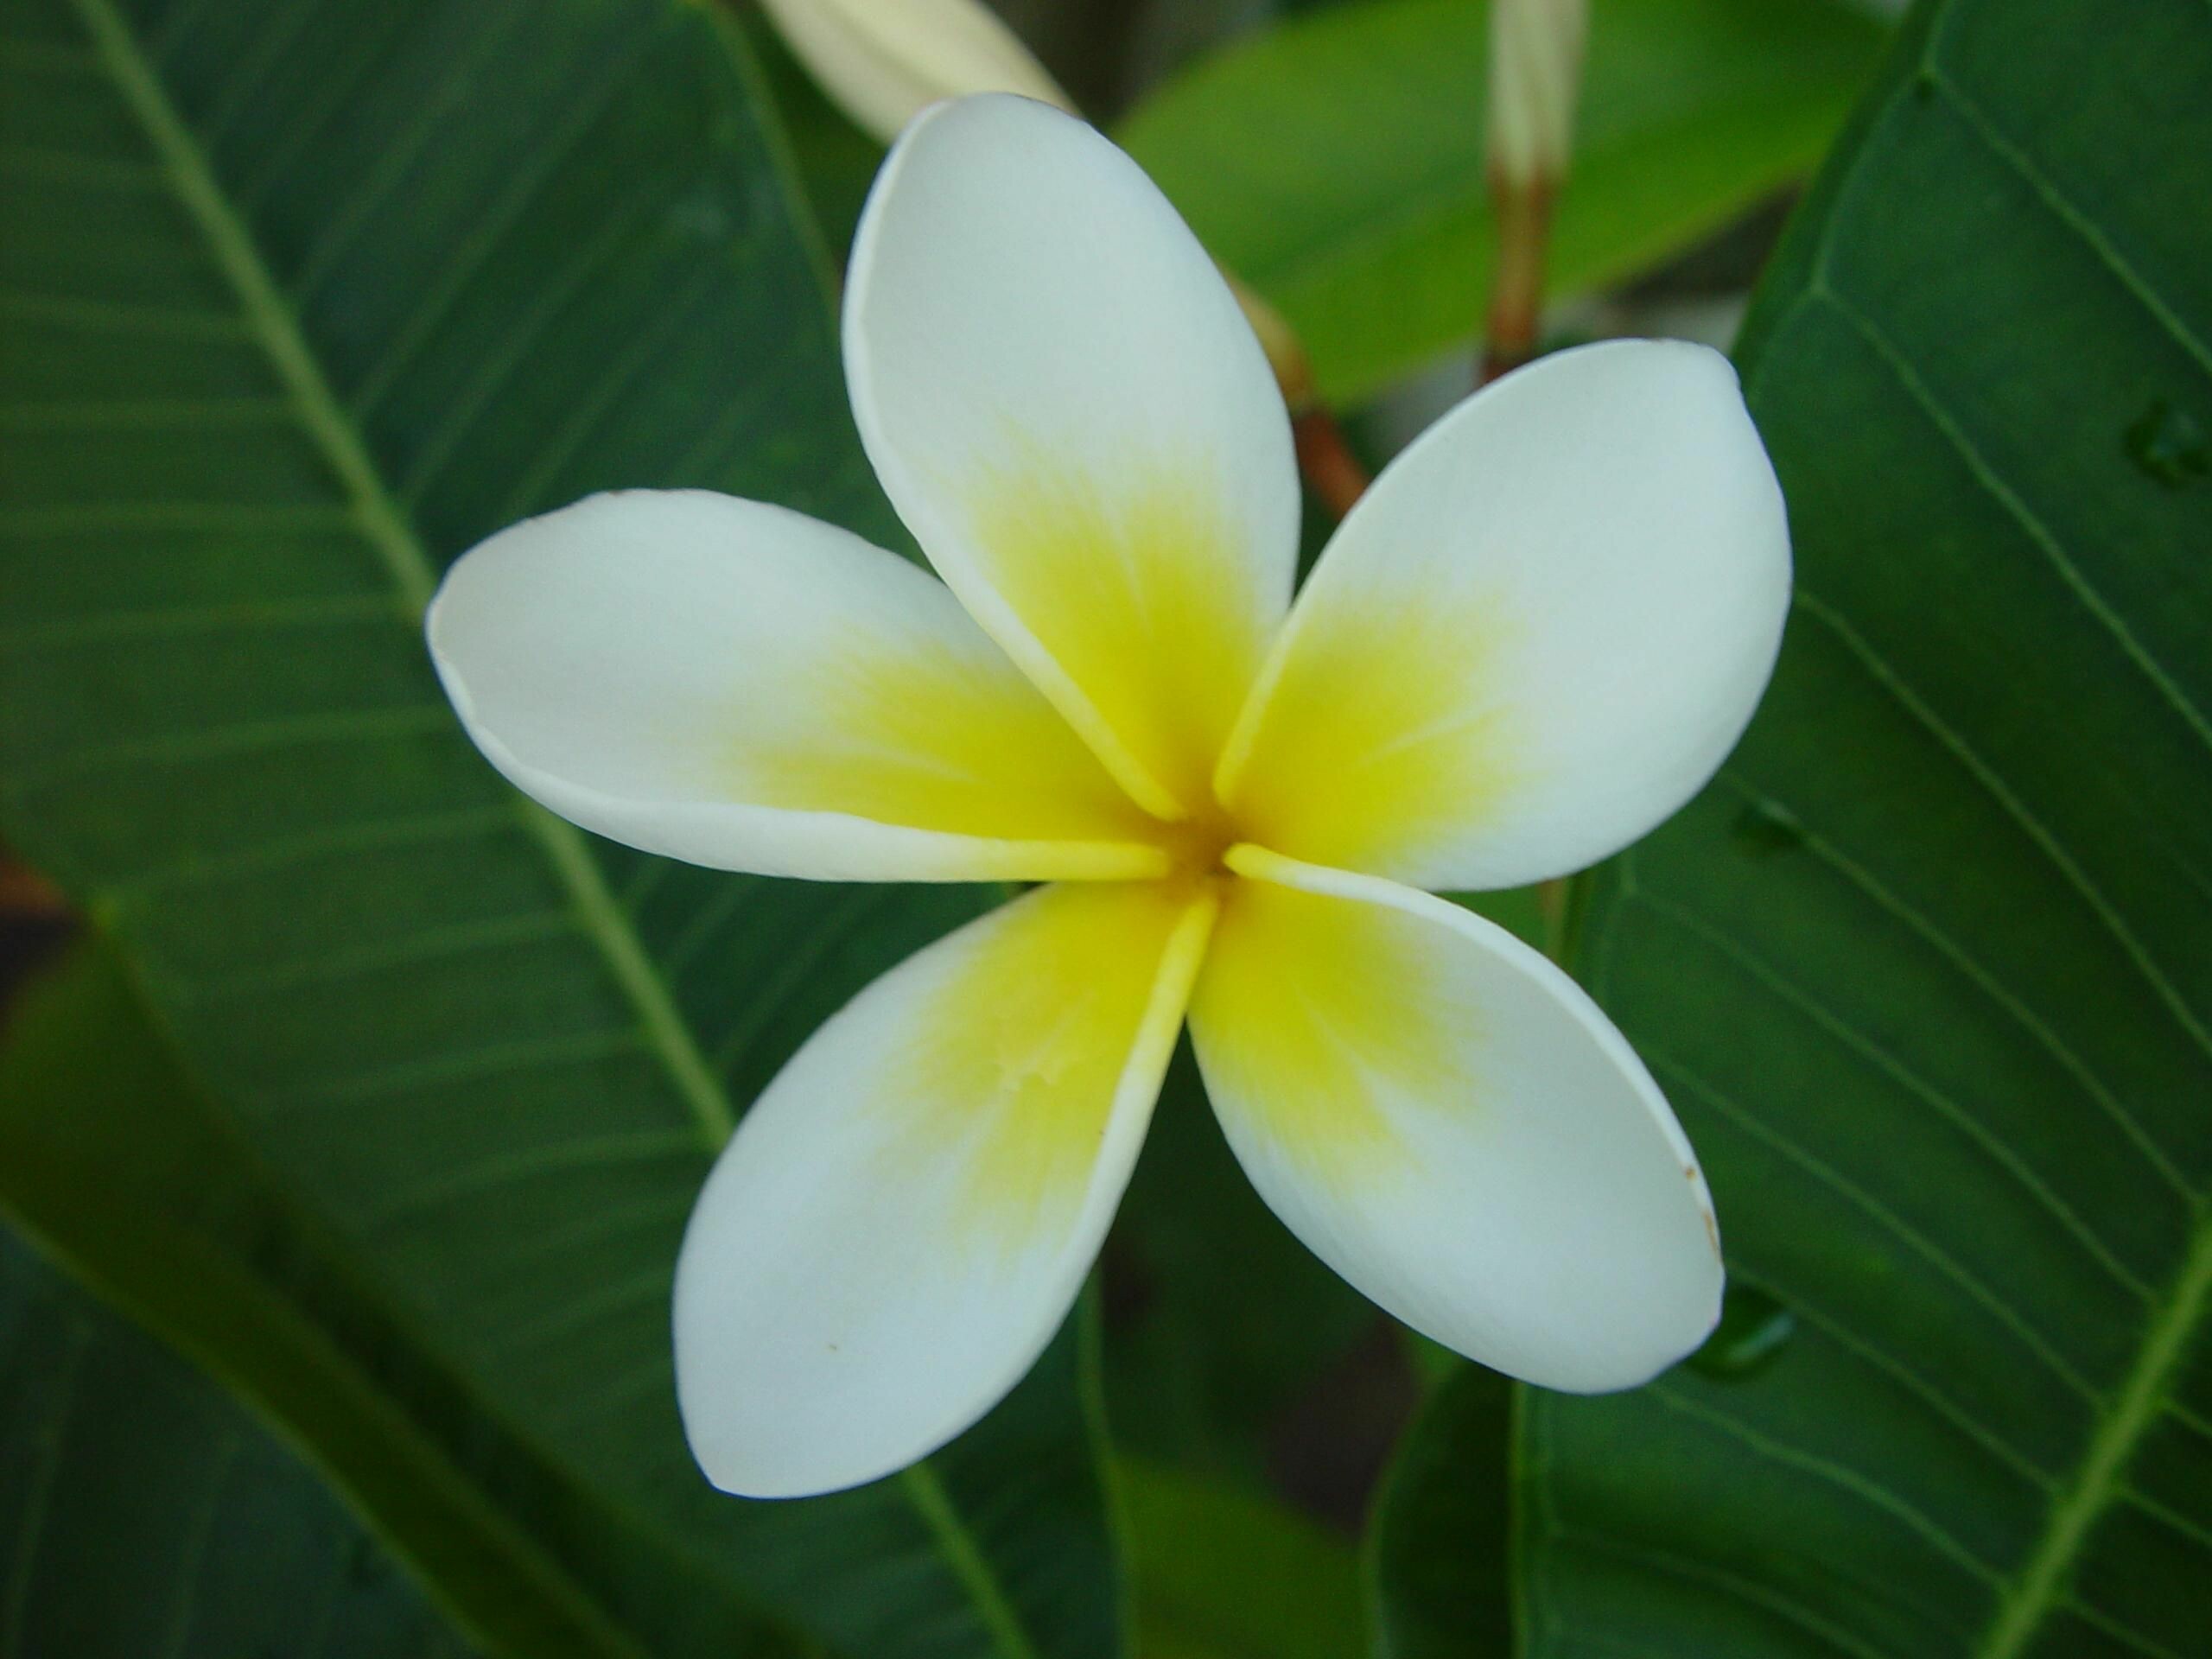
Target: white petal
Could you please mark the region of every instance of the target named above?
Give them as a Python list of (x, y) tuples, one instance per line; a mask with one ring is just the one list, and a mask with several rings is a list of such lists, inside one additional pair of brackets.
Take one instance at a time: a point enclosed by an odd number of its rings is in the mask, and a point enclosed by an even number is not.
[(1304, 589), (1224, 759), (1216, 783), (1245, 838), (1286, 855), (1435, 889), (1511, 887), (1586, 867), (1636, 839), (1676, 810), (1708, 779), (1739, 736), (1770, 676), (1789, 601), (1790, 563), (1783, 498), (1728, 362), (1708, 348), (1678, 343), (1618, 340), (1560, 353), (1516, 372), (1462, 404), (1395, 460), (1348, 518)]
[(1300, 864), (1242, 847), (1229, 856), (1243, 880), (1231, 883), (1190, 1012), (1193, 1039), (1209, 1092), (1236, 1154), (1267, 1203), (1327, 1263), (1391, 1314), (1448, 1347), (1529, 1382), (1585, 1393), (1637, 1385), (1694, 1348), (1717, 1319), (1723, 1275), (1710, 1199), (1691, 1151), (1661, 1093), (1618, 1032), (1564, 973), (1499, 928), (1447, 902), (1381, 880)]
[(1059, 717), (929, 574), (843, 531), (791, 512), (700, 490), (600, 495), (498, 533), (454, 565), (429, 609), (427, 631), (440, 677), (474, 741), (516, 785), (562, 816), (616, 841), (706, 866), (821, 879), (1032, 880), (1157, 874), (1162, 856), (1132, 842), (1153, 822), (1134, 808)]
[(743, 1120), (701, 1195), (677, 1268), (675, 1325), (678, 1397), (693, 1452), (715, 1484), (750, 1497), (803, 1496), (867, 1482), (923, 1457), (976, 1421), (1020, 1379), (1063, 1320), (1100, 1245), (1137, 1153), (1200, 958), (1214, 904), (1154, 883), (1048, 887), (1016, 901), (921, 952), (872, 985), (810, 1039)]
[(855, 239), (844, 319), (846, 364), (858, 426), (886, 490), (931, 561), (982, 626), (1038, 683), (1138, 800), (1164, 817), (1180, 817), (1205, 804), (1212, 765), (1290, 595), (1300, 510), (1288, 421), (1266, 359), (1223, 279), (1170, 207), (1133, 162), (1079, 120), (1022, 99), (995, 94), (937, 106), (907, 129), (879, 176)]

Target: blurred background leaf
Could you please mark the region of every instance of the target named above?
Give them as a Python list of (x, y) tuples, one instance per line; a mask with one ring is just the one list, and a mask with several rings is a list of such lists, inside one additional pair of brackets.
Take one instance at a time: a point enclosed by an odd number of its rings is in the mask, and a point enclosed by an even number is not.
[[(1205, 60), (1143, 101), (1116, 131), (1213, 251), (1281, 308), (1305, 340), (1325, 397), (1352, 404), (1471, 343), (1495, 251), (1484, 186), (1485, 6), (1478, 0), (1376, 0), (1319, 10)], [(1713, 231), (1816, 162), (1872, 69), (1884, 32), (1866, 13), (1828, 0), (1607, 0), (1593, 8), (1573, 175), (1559, 203), (1549, 260), (1554, 299), (1571, 298), (1636, 275)]]
[[(1942, 0), (1918, 10), (1764, 283), (1740, 352), (1751, 401), (1790, 499), (1801, 587), (1779, 676), (1747, 741), (1703, 798), (1599, 880), (1582, 966), (1679, 1107), (1714, 1187), (1737, 1288), (1714, 1351), (1640, 1393), (1592, 1402), (1531, 1393), (1526, 1402), (1522, 1590), (1529, 1655), (2177, 1656), (2202, 1652), (2212, 1622), (2212, 236), (2202, 163), (2212, 150), (2212, 12), (2197, 0)], [(1461, 1546), (1441, 1529), (1424, 1546), (1451, 1559)]]
[(1347, 1659), (1363, 1646), (1363, 1610), (1356, 1560), (1346, 1544), (1312, 1523), (1236, 1486), (1154, 1462), (1123, 1459), (1117, 1482), (1128, 1517), (1138, 1594), (1137, 1637), (1143, 1659)]
[(1375, 1511), (1363, 1543), (1374, 1659), (1507, 1659), (1516, 1652), (1513, 1574), (1514, 1411), (1517, 1386), (1494, 1372), (1446, 1355), (1446, 1367), (1377, 1491)]
[[(1107, 1259), (1109, 1411), (1118, 1445), (1154, 1459), (1243, 1482), (1255, 1491), (1268, 1484), (1270, 1434), (1288, 1410), (1379, 1325), (1380, 1316), (1284, 1228), (1250, 1187), (1221, 1135), (1186, 1041), (1171, 1066), (1143, 1154), (1117, 1222)], [(1340, 1421), (1332, 1426), (1339, 1434), (1357, 1426)], [(1380, 1426), (1386, 1442), (1395, 1415)]]
[(0, 827), (114, 938), (186, 1069), (389, 1303), (396, 1323), (534, 1454), (632, 1515), (660, 1549), (855, 1654), (1095, 1659), (1122, 1647), (1093, 1416), (1073, 1360), (1050, 1366), (944, 1458), (871, 1490), (802, 1504), (751, 1505), (710, 1492), (683, 1447), (671, 1400), (665, 1297), (683, 1216), (730, 1120), (819, 1020), (877, 971), (985, 901), (962, 888), (842, 888), (712, 875), (597, 844), (521, 803), (470, 750), (428, 670), (418, 617), (442, 562), (510, 519), (606, 486), (701, 485), (791, 504), (901, 545), (849, 430), (817, 245), (757, 104), (753, 62), (720, 14), (666, 0), (190, 4), (190, 0), (3, 0), (0, 300)]
[[(1304, 335), (1329, 398), (1357, 404), (1452, 353), (1471, 350), (1494, 252), (1482, 158), (1486, 0), (1342, 0), (1313, 7), (1226, 3), (1004, 9), (1094, 118), (1116, 116), (1136, 87), (1135, 108), (1108, 124), (1169, 194), (1212, 251), (1285, 309)], [(1812, 168), (1872, 73), (1885, 34), (1881, 22), (1847, 0), (1611, 0), (1595, 10), (1575, 176), (1561, 200), (1553, 251), (1555, 299), (1589, 295), (1660, 268)], [(825, 101), (753, 10), (742, 9), (832, 249), (843, 250), (882, 151)], [(1155, 87), (1150, 72), (1183, 66)]]

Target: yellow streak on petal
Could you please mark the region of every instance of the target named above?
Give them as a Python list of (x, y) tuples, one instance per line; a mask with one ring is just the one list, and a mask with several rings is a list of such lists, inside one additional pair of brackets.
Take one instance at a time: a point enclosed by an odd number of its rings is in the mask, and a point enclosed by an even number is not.
[[(1126, 842), (1154, 839), (1157, 823), (1135, 807), (1052, 708), (1004, 659), (950, 652), (886, 654), (879, 640), (862, 636), (848, 658), (790, 695), (807, 701), (799, 720), (777, 722), (800, 734), (773, 748), (741, 736), (731, 742), (729, 786), (739, 798), (789, 809), (849, 813), (893, 824), (968, 836), (1020, 840)], [(733, 712), (732, 730), (745, 729), (741, 710)]]
[(1471, 1064), (1480, 1039), (1465, 1010), (1440, 992), (1434, 925), (1381, 906), (1296, 890), (1262, 880), (1231, 880), (1190, 1011), (1193, 1035), (1217, 1107), (1279, 1144), (1318, 1182), (1332, 1186), (1370, 1183), (1402, 1171), (1408, 1152), (1400, 1129), (1406, 1110), (1473, 1110), (1479, 1094)]
[(1517, 734), (1512, 686), (1503, 682), (1510, 659), (1509, 620), (1500, 609), (1446, 594), (1418, 607), (1388, 608), (1315, 593), (1286, 632), (1222, 757), (1216, 787), (1245, 839), (1303, 861), (1360, 871), (1390, 867), (1484, 821), (1524, 782), (1534, 760)]
[(1048, 887), (1015, 903), (918, 1018), (917, 1041), (896, 1092), (902, 1128), (887, 1139), (884, 1180), (952, 1158), (962, 1165), (956, 1230), (965, 1247), (1010, 1252), (1074, 1221), (1119, 1096), (1132, 1091), (1156, 1095), (1197, 975), (1217, 904), (1210, 888), (1185, 882)]
[(1251, 575), (1258, 555), (1242, 545), (1218, 483), (1195, 471), (1141, 463), (1103, 482), (1069, 470), (1018, 442), (1008, 444), (1009, 459), (971, 490), (979, 571), (1050, 662), (1039, 681), (1110, 764), (1116, 749), (1130, 763), (1115, 768), (1132, 793), (1162, 817), (1184, 817), (1210, 804), (1212, 766), (1255, 674), (1277, 620)]

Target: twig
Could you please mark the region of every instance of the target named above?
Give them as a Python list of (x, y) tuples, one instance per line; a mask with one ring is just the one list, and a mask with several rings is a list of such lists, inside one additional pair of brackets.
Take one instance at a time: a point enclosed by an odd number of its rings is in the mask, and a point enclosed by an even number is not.
[(1312, 404), (1294, 416), (1293, 431), (1299, 467), (1313, 495), (1336, 518), (1344, 518), (1371, 481), (1365, 468), (1350, 449), (1332, 414), (1322, 404)]
[(1479, 384), (1486, 384), (1529, 359), (1535, 354), (1539, 335), (1554, 190), (1548, 181), (1539, 179), (1513, 181), (1494, 171), (1490, 186), (1498, 232), (1497, 258), (1490, 301)]

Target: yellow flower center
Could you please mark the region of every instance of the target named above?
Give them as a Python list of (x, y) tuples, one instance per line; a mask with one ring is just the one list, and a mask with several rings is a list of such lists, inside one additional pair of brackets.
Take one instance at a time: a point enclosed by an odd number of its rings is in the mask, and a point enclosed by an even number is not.
[(1173, 879), (1194, 880), (1229, 874), (1223, 858), (1230, 848), (1243, 839), (1228, 814), (1209, 801), (1197, 815), (1180, 822), (1160, 823), (1154, 839), (1173, 861)]

